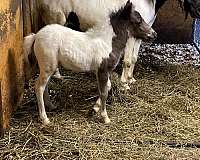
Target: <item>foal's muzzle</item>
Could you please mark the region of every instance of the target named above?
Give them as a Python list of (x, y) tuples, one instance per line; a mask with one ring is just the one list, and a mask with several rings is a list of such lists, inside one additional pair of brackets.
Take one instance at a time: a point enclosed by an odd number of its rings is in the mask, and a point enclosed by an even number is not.
[(149, 34), (148, 34), (145, 40), (146, 41), (152, 41), (156, 39), (157, 38), (157, 34), (152, 28)]

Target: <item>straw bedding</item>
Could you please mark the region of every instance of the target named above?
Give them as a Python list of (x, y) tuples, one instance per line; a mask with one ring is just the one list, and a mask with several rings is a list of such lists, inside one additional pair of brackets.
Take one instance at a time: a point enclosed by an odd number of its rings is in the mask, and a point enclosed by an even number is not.
[(148, 63), (141, 57), (135, 71), (136, 83), (131, 85), (131, 91), (122, 92), (117, 72), (112, 74), (112, 86), (107, 103), (108, 113), (111, 119), (111, 124), (104, 125), (99, 115), (90, 116), (88, 113), (97, 99), (98, 95), (95, 76), (89, 73), (80, 73), (76, 74), (69, 71), (61, 71), (67, 77), (64, 81), (52, 79), (49, 85), (51, 97), (54, 104), (58, 106), (58, 110), (46, 112), (52, 123), (48, 126), (42, 126), (38, 118), (38, 112), (36, 99), (34, 93), (33, 86), (34, 80), (30, 81), (30, 89), (25, 91), (24, 100), (12, 117), (9, 130), (6, 132), (4, 138), (0, 139), (0, 159), (44, 159), (99, 159), (150, 159), (154, 160), (183, 159), (199, 159), (200, 155), (200, 75), (200, 70), (196, 67), (188, 65), (176, 65), (167, 63), (153, 65)]

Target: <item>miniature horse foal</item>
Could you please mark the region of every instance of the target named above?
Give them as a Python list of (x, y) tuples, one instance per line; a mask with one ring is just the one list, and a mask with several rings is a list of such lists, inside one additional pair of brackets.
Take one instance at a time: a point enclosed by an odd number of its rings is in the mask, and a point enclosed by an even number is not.
[[(128, 0), (127, 4), (116, 12), (111, 14), (109, 18), (109, 24), (107, 21), (104, 25), (98, 26), (85, 32), (80, 32), (55, 24), (49, 25), (43, 28), (36, 34), (25, 37), (24, 46), (26, 65), (29, 65), (28, 56), (31, 52), (31, 49), (33, 45), (35, 55), (40, 69), (40, 74), (35, 86), (38, 103), (40, 118), (45, 125), (50, 122), (45, 111), (44, 100), (46, 101), (50, 99), (48, 98), (43, 99), (43, 95), (45, 98), (49, 92), (45, 89), (50, 78), (55, 72), (59, 64), (66, 68), (77, 72), (88, 71), (92, 71), (96, 72), (99, 91), (99, 99), (93, 110), (98, 111), (100, 106), (101, 114), (106, 124), (110, 122), (106, 109), (106, 102), (109, 90), (111, 86), (110, 79), (109, 80), (110, 74), (117, 65), (125, 47), (127, 39), (132, 36), (146, 40), (150, 40), (156, 37), (155, 31), (147, 24), (144, 21), (138, 12), (132, 10), (132, 4)], [(52, 104), (49, 102), (45, 102), (45, 104)]]

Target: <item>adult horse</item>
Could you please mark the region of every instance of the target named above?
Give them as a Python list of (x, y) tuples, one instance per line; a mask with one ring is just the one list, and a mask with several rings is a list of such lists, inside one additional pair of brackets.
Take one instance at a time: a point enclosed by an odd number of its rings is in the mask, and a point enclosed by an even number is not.
[[(107, 15), (111, 12), (116, 10), (120, 8), (125, 4), (127, 0), (38, 0), (39, 12), (40, 10), (43, 21), (47, 24), (57, 23), (63, 25), (65, 25), (67, 21), (66, 17), (72, 12), (76, 13), (78, 17), (80, 22), (80, 26), (81, 30), (86, 30), (89, 28), (91, 28), (100, 23), (105, 23)], [(130, 38), (127, 42), (125, 50), (123, 69), (122, 73), (121, 80), (125, 85), (128, 90), (128, 83), (131, 83), (135, 81), (133, 77), (133, 72), (134, 68), (137, 58), (141, 41), (140, 39)], [(131, 0), (137, 10), (148, 24), (152, 25), (156, 17), (157, 12), (167, 0)], [(177, 0), (184, 8), (186, 14), (189, 13), (193, 17), (200, 17), (200, 2), (197, 0)], [(59, 78), (59, 73), (58, 76)]]

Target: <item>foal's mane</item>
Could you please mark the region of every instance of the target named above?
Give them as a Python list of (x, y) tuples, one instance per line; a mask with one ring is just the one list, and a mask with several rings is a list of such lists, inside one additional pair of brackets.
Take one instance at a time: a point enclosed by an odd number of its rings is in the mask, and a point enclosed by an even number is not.
[(126, 3), (126, 4), (116, 11), (112, 12), (109, 17), (110, 17), (110, 20), (112, 20), (116, 18), (121, 17), (125, 18), (129, 16), (128, 14), (127, 16), (127, 12), (126, 12), (130, 6), (132, 11), (132, 3), (128, 0)]

